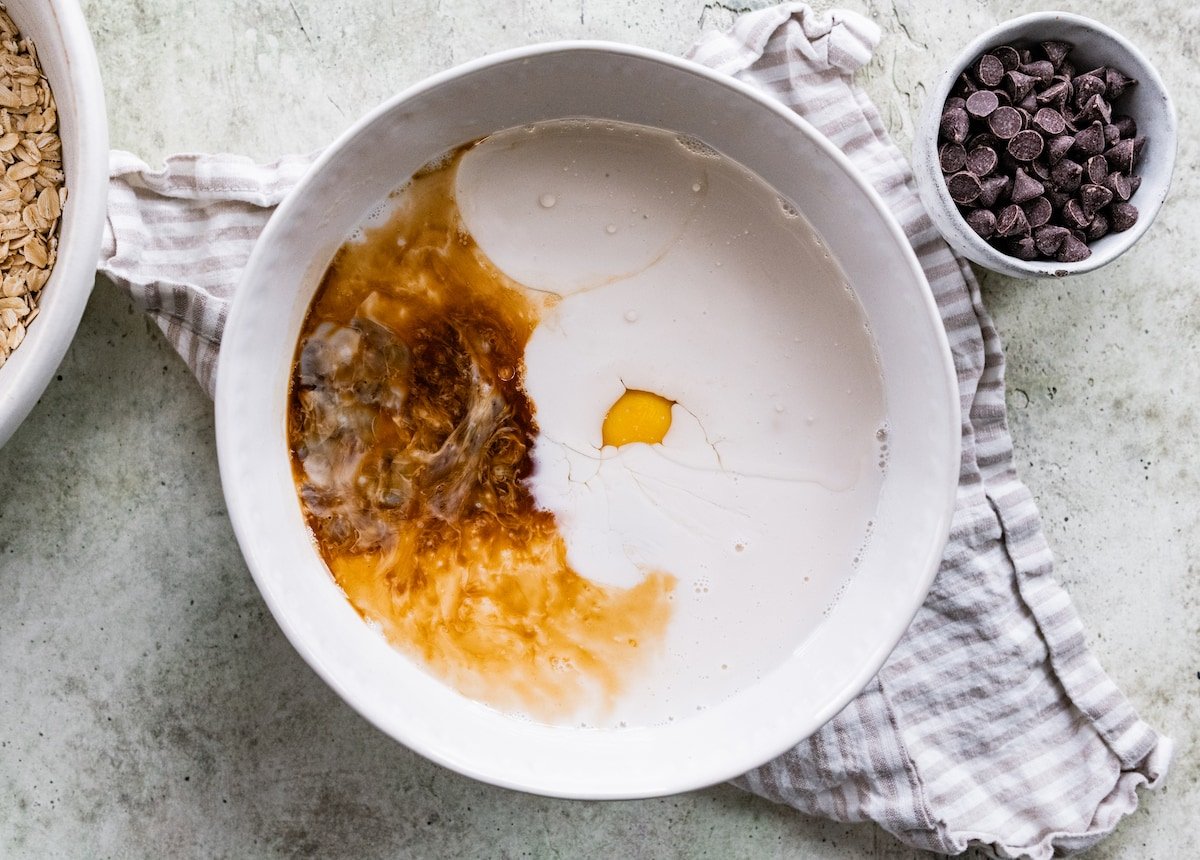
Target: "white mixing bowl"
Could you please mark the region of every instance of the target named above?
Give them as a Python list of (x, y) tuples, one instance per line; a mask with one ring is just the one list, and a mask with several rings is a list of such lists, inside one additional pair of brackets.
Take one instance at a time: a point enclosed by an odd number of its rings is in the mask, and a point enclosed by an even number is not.
[[(252, 255), (227, 322), (218, 373), (217, 430), (222, 481), (238, 540), (267, 604), (296, 649), (345, 700), (386, 733), (439, 763), (491, 783), (545, 794), (586, 798), (639, 797), (684, 791), (733, 777), (781, 753), (828, 721), (871, 679), (911, 621), (937, 570), (951, 518), (959, 466), (960, 432), (957, 386), (944, 334), (925, 278), (896, 222), (844, 156), (795, 114), (733, 80), (681, 59), (628, 46), (583, 42), (548, 44), (500, 54), (443, 73), (403, 93), (364, 118), (330, 148), (275, 213)], [(647, 125), (694, 136), (758, 173), (804, 213), (842, 264), (876, 336), (888, 407), (890, 460), (869, 549), (839, 601), (815, 630), (798, 632), (793, 655), (758, 683), (701, 712), (660, 726), (608, 730), (540, 725), (489, 709), (434, 679), (362, 621), (331, 577), (311, 541), (296, 494), (286, 435), (288, 388), (296, 341), (306, 309), (332, 256), (361, 220), (423, 164), (450, 149), (498, 130), (562, 117), (590, 117)]]
[(33, 40), (57, 104), (68, 200), (63, 212), (57, 262), (41, 296), (39, 316), (29, 328), (26, 338), (0, 369), (0, 447), (4, 444), (30, 412), (59, 365), (75, 333), (92, 289), (105, 220), (108, 179), (108, 133), (103, 90), (98, 63), (89, 33), (77, 0), (4, 0), (7, 11), (23, 35)]

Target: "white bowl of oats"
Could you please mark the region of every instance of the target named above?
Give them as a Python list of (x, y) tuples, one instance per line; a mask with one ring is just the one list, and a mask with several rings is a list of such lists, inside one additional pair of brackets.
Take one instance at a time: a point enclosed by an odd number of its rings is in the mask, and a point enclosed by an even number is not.
[(92, 288), (105, 219), (107, 184), (108, 135), (103, 91), (96, 54), (80, 6), (73, 0), (9, 0), (0, 6), (0, 174), (0, 445), (4, 444), (30, 412), (61, 361), (78, 326)]

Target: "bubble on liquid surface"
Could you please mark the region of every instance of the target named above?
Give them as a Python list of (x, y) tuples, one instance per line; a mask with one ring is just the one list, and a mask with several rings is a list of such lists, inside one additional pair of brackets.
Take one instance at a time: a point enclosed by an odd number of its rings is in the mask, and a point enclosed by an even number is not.
[(687, 135), (681, 135), (676, 137), (676, 141), (684, 148), (695, 155), (706, 158), (715, 158), (719, 157), (719, 153), (712, 147), (697, 138)]
[(557, 202), (557, 198), (554, 194), (548, 193), (544, 193), (539, 196), (538, 201), (540, 206), (545, 209), (553, 208)]

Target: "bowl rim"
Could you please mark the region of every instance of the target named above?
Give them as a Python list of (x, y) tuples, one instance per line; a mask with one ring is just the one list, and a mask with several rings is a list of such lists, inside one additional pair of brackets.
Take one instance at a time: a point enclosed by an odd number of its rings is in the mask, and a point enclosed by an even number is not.
[[(914, 147), (914, 168), (923, 179), (918, 184), (922, 199), (942, 234), (959, 252), (988, 269), (1017, 278), (1059, 278), (1089, 272), (1108, 264), (1132, 248), (1151, 226), (1169, 193), (1178, 151), (1178, 120), (1173, 101), (1158, 71), (1145, 55), (1127, 38), (1098, 20), (1074, 13), (1062, 11), (1043, 11), (1025, 14), (1006, 20), (982, 33), (966, 45), (943, 72), (927, 97), (918, 124)], [(1139, 217), (1134, 226), (1120, 235), (1121, 242), (1080, 262), (1066, 263), (1049, 260), (1022, 260), (997, 250), (971, 229), (949, 196), (944, 177), (936, 166), (938, 119), (954, 82), (972, 60), (989, 49), (1008, 42), (1006, 37), (1031, 25), (1049, 24), (1047, 37), (1053, 37), (1053, 26), (1068, 23), (1091, 31), (1110, 41), (1142, 65), (1148, 74), (1139, 77), (1139, 86), (1150, 85), (1164, 104), (1165, 127), (1155, 131), (1156, 145), (1165, 145), (1157, 157), (1164, 158), (1165, 177), (1161, 193), (1153, 197), (1139, 197), (1138, 203), (1149, 202), (1149, 207), (1139, 206)]]
[[(99, 63), (82, 8), (69, 0), (48, 0), (46, 14), (52, 17), (66, 55), (66, 86), (71, 90), (78, 122), (80, 160), (75, 176), (68, 176), (69, 198), (60, 230), (66, 230), (67, 218), (71, 218), (70, 248), (60, 242), (58, 258), (44, 289), (55, 291), (53, 313), (42, 311), (23, 344), (0, 369), (0, 449), (10, 439), (37, 403), (61, 363), (75, 335), (92, 292), (106, 219), (109, 149), (107, 113)], [(61, 110), (64, 100), (57, 93), (55, 99)]]
[(638, 780), (627, 781), (622, 787), (588, 790), (566, 787), (550, 778), (537, 782), (505, 776), (431, 747), (372, 711), (320, 658), (293, 618), (283, 611), (255, 552), (257, 540), (250, 526), (249, 497), (236, 478), (239, 442), (234, 389), (242, 370), (229, 361), (219, 361), (216, 390), (216, 435), (222, 483), (234, 531), (258, 588), (285, 636), (313, 671), (359, 714), (389, 736), (436, 763), (476, 779), (499, 786), (549, 796), (585, 799), (629, 799), (661, 796), (705, 787), (737, 776), (778, 756), (822, 727), (866, 687), (908, 629), (921, 606), (938, 571), (956, 505), (961, 453), (961, 409), (957, 376), (941, 317), (929, 283), (905, 234), (886, 203), (850, 159), (812, 125), (784, 105), (736, 79), (686, 59), (649, 48), (601, 40), (561, 40), (501, 50), (430, 75), (388, 99), (358, 119), (321, 154), (273, 214), (253, 250), (228, 314), (226, 332), (242, 330), (241, 316), (248, 314), (249, 294), (245, 279), (260, 265), (268, 247), (298, 213), (300, 192), (309, 186), (341, 149), (379, 120), (408, 101), (454, 79), (504, 64), (555, 53), (592, 51), (621, 58), (641, 59), (670, 66), (731, 90), (785, 119), (835, 163), (876, 208), (917, 284), (926, 285), (915, 297), (935, 333), (941, 366), (940, 383), (947, 408), (945, 427), (930, 427), (930, 433), (953, 441), (946, 453), (946, 481), (938, 496), (937, 527), (917, 565), (923, 574), (914, 582), (911, 603), (874, 628), (878, 647), (856, 671), (847, 673), (836, 697), (832, 697), (807, 722), (796, 726), (789, 738), (755, 750), (754, 760), (728, 762), (697, 755), (681, 762), (668, 778), (660, 776), (651, 787)]

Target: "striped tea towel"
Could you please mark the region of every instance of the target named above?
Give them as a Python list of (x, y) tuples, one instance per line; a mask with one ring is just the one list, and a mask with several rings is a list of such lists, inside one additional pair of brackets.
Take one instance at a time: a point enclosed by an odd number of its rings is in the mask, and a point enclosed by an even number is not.
[[(848, 11), (817, 14), (802, 4), (792, 3), (743, 15), (728, 33), (708, 33), (691, 51), (694, 59), (760, 88), (799, 113), (840, 147), (878, 190), (906, 232), (932, 286), (953, 351), (961, 393), (963, 453), (956, 514), (940, 572), (914, 623), (878, 675), (847, 708), (806, 742), (736, 781), (744, 788), (802, 811), (845, 821), (873, 820), (908, 845), (952, 854), (980, 844), (998, 856), (1044, 858), (1089, 848), (1137, 806), (1136, 787), (1159, 785), (1167, 770), (1172, 744), (1145, 725), (1085, 647), (1082, 627), (1067, 595), (1052, 577), (1052, 561), (1032, 497), (1016, 476), (1006, 420), (1002, 347), (969, 267), (945, 246), (917, 199), (907, 162), (888, 137), (877, 110), (851, 77), (871, 56), (880, 34), (876, 25)], [(225, 311), (253, 242), (276, 204), (302, 174), (310, 158), (289, 158), (265, 167), (231, 156), (182, 156), (155, 173), (127, 153), (113, 153), (108, 237), (99, 269), (130, 292), (155, 319), (211, 394)]]

